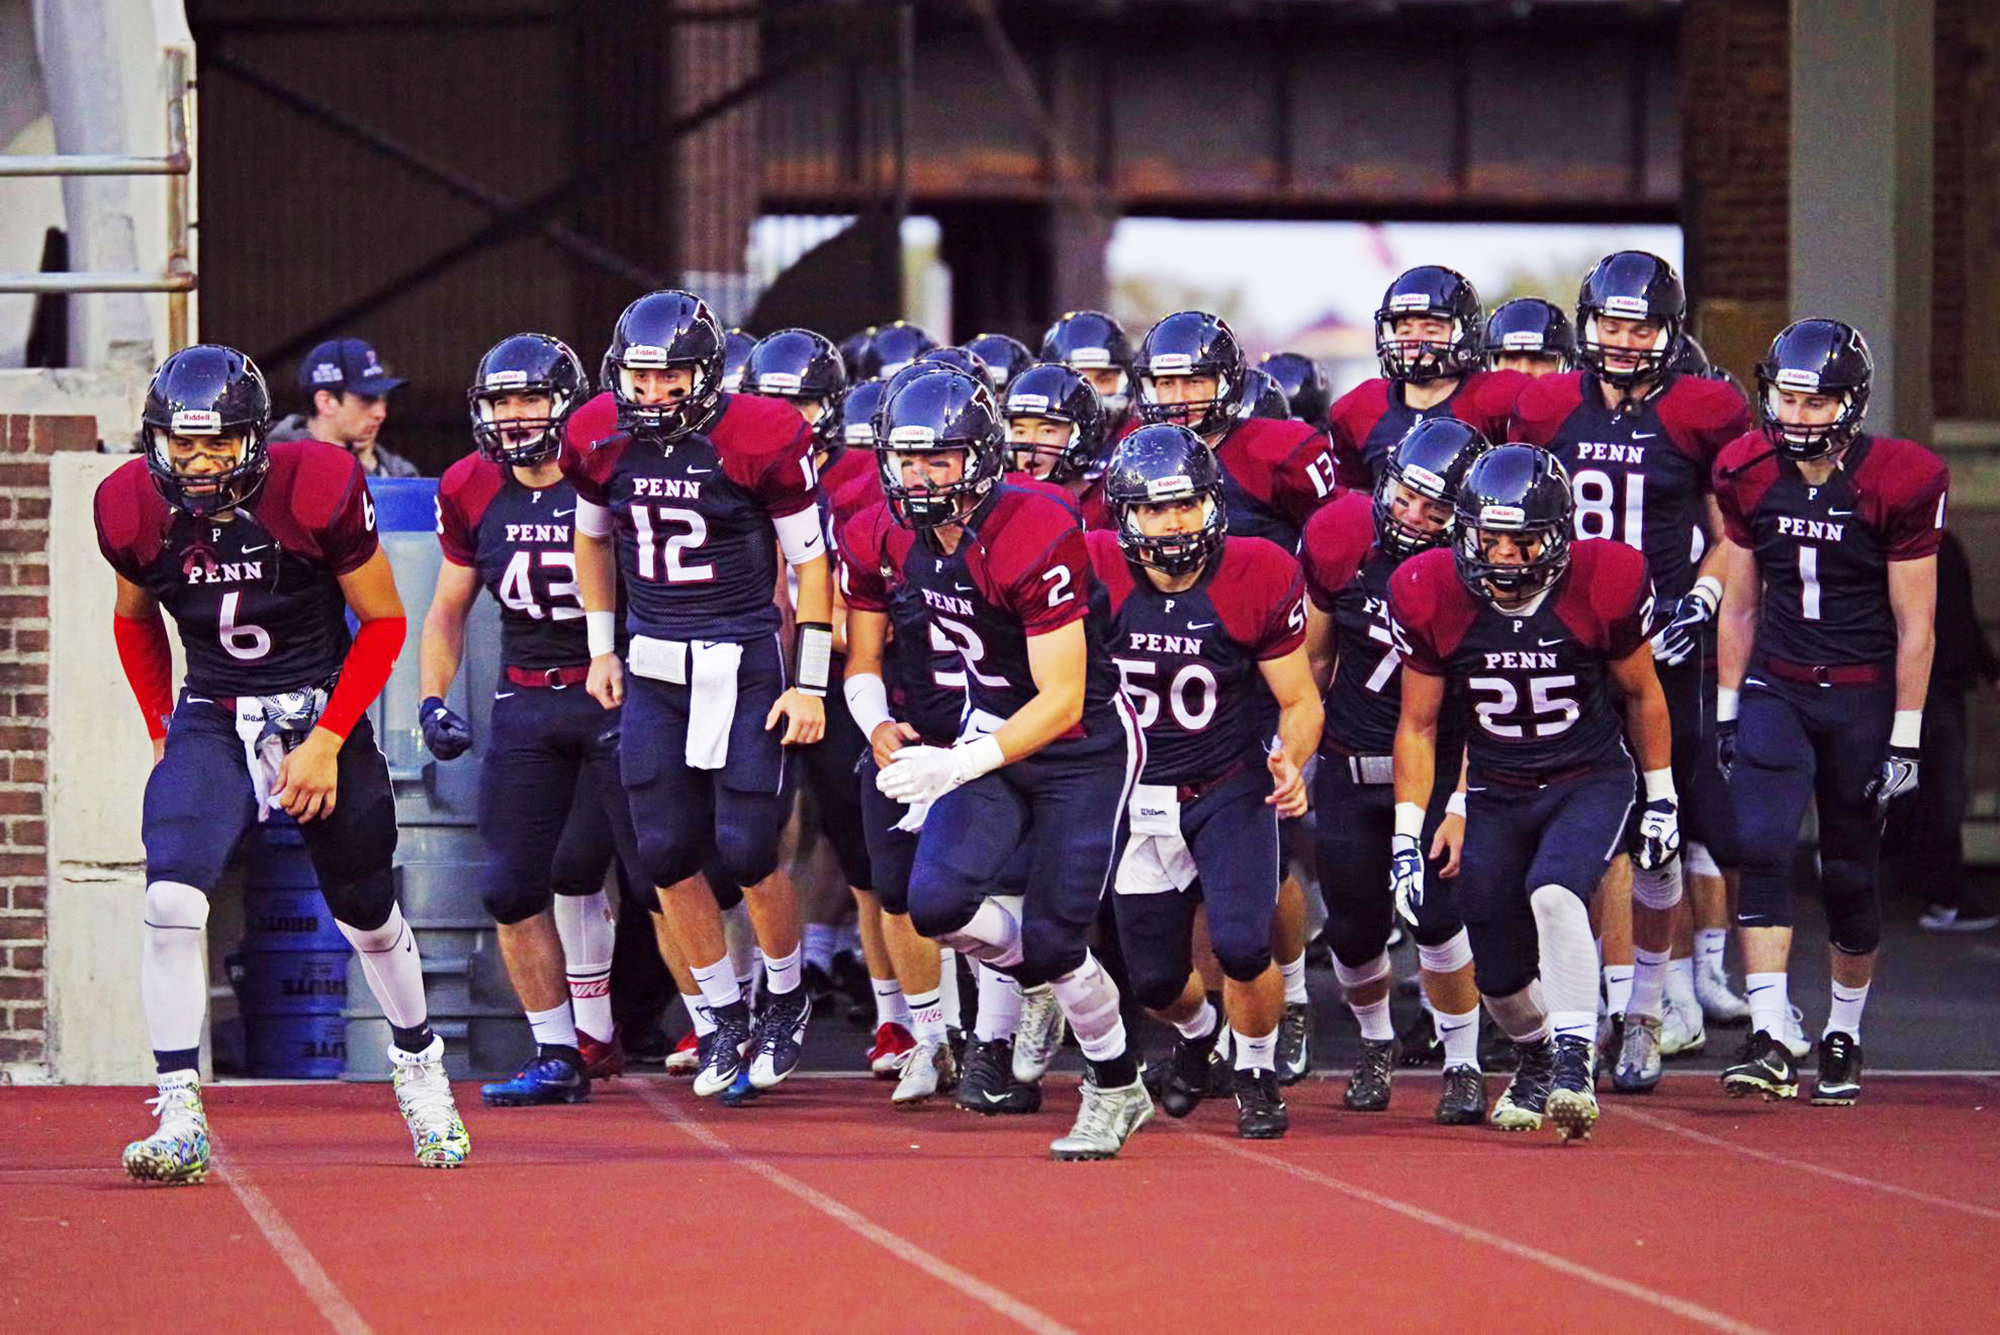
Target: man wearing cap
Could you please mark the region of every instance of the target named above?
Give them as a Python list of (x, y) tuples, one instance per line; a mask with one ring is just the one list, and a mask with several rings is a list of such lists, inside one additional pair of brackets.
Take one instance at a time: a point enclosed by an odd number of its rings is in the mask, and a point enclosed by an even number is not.
[(357, 338), (343, 338), (320, 343), (301, 362), (298, 375), (300, 389), (309, 401), (310, 412), (292, 414), (271, 429), (271, 441), (314, 439), (339, 446), (355, 456), (367, 476), (396, 478), (420, 476), (416, 465), (378, 444), (377, 436), (387, 414), (387, 395), (406, 381), (389, 373), (368, 341)]

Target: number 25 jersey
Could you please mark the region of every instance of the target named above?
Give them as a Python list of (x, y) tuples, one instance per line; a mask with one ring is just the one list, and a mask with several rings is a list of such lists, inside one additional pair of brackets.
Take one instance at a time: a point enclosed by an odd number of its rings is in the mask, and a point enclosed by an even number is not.
[(1471, 779), (1531, 784), (1606, 764), (1626, 763), (1622, 711), (1608, 667), (1645, 644), (1653, 612), (1653, 592), (1642, 555), (1621, 543), (1593, 538), (1574, 543), (1568, 567), (1530, 613), (1511, 616), (1465, 586), (1449, 549), (1434, 549), (1403, 562), (1389, 579), (1392, 631), (1407, 670), (1447, 679), (1464, 694)]

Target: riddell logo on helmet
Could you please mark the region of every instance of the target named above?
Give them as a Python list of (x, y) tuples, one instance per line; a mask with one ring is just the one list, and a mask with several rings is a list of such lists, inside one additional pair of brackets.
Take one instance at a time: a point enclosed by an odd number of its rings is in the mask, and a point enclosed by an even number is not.
[(1391, 296), (1388, 307), (1393, 311), (1423, 311), (1431, 308), (1431, 298), (1426, 293), (1398, 293)]
[(1150, 499), (1155, 500), (1175, 499), (1192, 493), (1194, 487), (1191, 480), (1186, 474), (1178, 474), (1149, 480), (1147, 484), (1147, 492)]
[(1446, 491), (1445, 479), (1418, 464), (1407, 464), (1401, 470), (1403, 479), (1412, 486), (1440, 496)]
[(1521, 507), (1509, 505), (1485, 505), (1480, 512), (1480, 522), (1483, 527), (1516, 527), (1526, 524), (1526, 513)]
[(1628, 318), (1645, 318), (1649, 313), (1647, 302), (1643, 298), (1624, 295), (1613, 295), (1605, 298), (1602, 303), (1602, 308), (1605, 313), (1615, 317)]
[(526, 370), (514, 369), (492, 371), (487, 376), (484, 383), (485, 388), (491, 390), (523, 387), (529, 382)]
[(1075, 369), (1109, 369), (1112, 365), (1109, 349), (1101, 347), (1072, 348), (1067, 360), (1069, 365)]
[(1048, 396), (1025, 393), (1021, 393), (1010, 398), (1007, 405), (1009, 413), (1017, 415), (1039, 414), (1050, 407)]
[(219, 434), (221, 429), (221, 418), (220, 413), (212, 410), (180, 410), (173, 413), (171, 429), (175, 435)]
[(760, 391), (767, 394), (795, 393), (802, 387), (802, 375), (789, 372), (766, 372), (759, 375), (757, 383)]
[(889, 437), (889, 442), (892, 446), (901, 445), (932, 445), (938, 440), (936, 431), (931, 427), (923, 425), (906, 425), (893, 428)]
[(1504, 333), (1502, 343), (1505, 349), (1511, 351), (1537, 352), (1543, 349), (1545, 341), (1542, 334), (1534, 331), (1516, 331)]
[(624, 364), (628, 367), (643, 369), (661, 369), (667, 367), (667, 352), (665, 348), (653, 345), (632, 345), (626, 349), (623, 359)]
[(1820, 387), (1820, 378), (1817, 372), (1802, 369), (1784, 368), (1778, 371), (1775, 377), (1775, 384), (1781, 389), (1811, 393), (1817, 393)]
[(1148, 368), (1154, 376), (1163, 375), (1188, 374), (1192, 371), (1193, 360), (1191, 355), (1186, 353), (1162, 353), (1151, 357)]

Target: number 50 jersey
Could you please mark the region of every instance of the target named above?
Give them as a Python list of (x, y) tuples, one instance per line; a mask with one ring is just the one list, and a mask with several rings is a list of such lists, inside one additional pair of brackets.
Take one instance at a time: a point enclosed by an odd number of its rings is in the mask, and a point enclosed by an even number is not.
[(350, 642), (339, 578), (362, 567), (379, 549), (374, 507), (358, 462), (340, 447), (310, 440), (269, 444), (270, 468), (257, 492), (227, 520), (192, 515), (169, 507), (156, 488), (143, 458), (130, 460), (104, 479), (95, 493), (94, 516), (101, 553), (121, 576), (150, 593), (174, 617), (186, 656), (186, 689), (210, 697), (277, 694), (323, 683), (339, 669)]
[(1587, 539), (1573, 544), (1569, 565), (1530, 613), (1509, 615), (1465, 586), (1450, 549), (1434, 549), (1403, 562), (1389, 580), (1392, 631), (1407, 670), (1448, 679), (1464, 694), (1471, 779), (1530, 784), (1625, 760), (1622, 712), (1607, 668), (1645, 644), (1655, 603), (1643, 556), (1633, 548), (1611, 540)]

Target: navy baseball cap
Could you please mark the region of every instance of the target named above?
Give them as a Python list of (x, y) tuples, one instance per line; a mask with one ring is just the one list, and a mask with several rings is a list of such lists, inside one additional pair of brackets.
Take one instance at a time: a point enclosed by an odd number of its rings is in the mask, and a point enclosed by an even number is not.
[(298, 377), (301, 390), (309, 396), (321, 389), (375, 396), (384, 395), (406, 383), (404, 379), (390, 375), (381, 363), (375, 350), (367, 341), (351, 337), (323, 342), (315, 347), (300, 363)]

